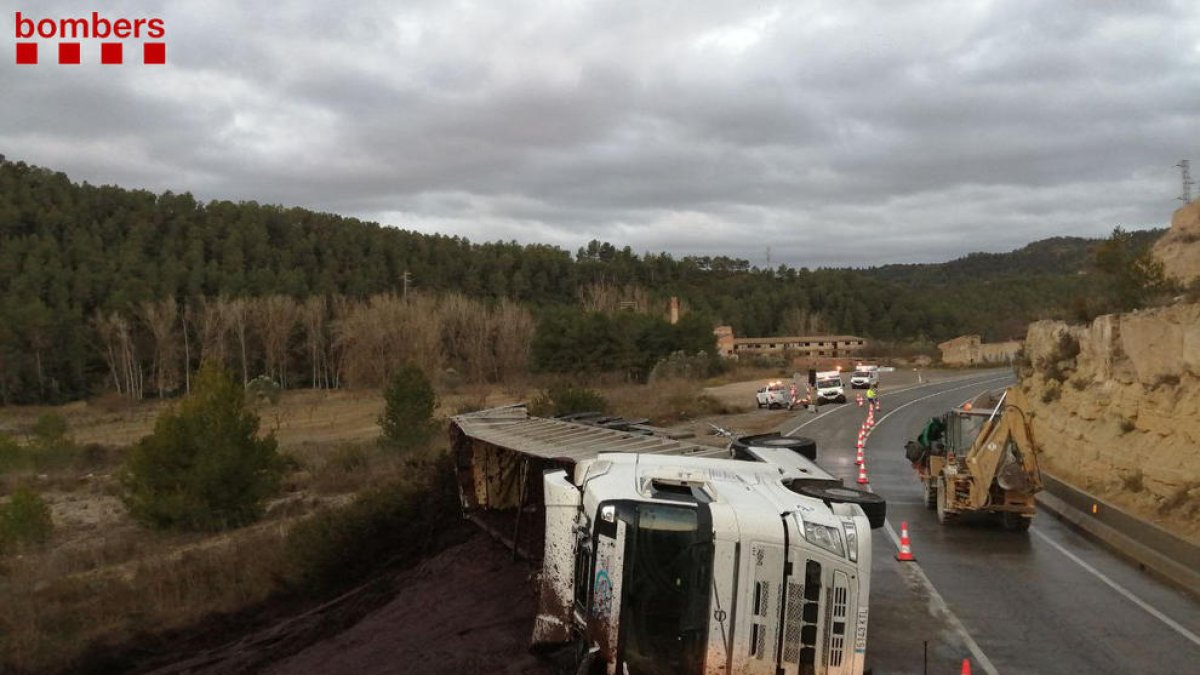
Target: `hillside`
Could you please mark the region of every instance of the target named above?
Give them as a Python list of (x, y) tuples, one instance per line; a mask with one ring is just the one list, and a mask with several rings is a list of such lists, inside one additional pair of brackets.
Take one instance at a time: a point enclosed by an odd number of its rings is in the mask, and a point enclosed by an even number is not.
[[(98, 318), (144, 355), (154, 351), (146, 321), (132, 320), (151, 303), (174, 299), (182, 332), (199, 330), (185, 312), (207, 298), (322, 297), (335, 309), (340, 301), (402, 291), (407, 287), (425, 294), (459, 293), (486, 305), (508, 300), (530, 309), (539, 317), (551, 308), (600, 309), (631, 303), (650, 314), (660, 313), (668, 296), (680, 296), (686, 311), (746, 335), (841, 331), (886, 341), (930, 343), (970, 331), (994, 340), (1020, 334), (1029, 320), (1069, 316), (1074, 301), (1085, 294), (1088, 240), (1050, 239), (1007, 254), (976, 254), (943, 264), (886, 266), (872, 270), (779, 268), (765, 271), (730, 258), (675, 258), (666, 253), (635, 254), (630, 248), (594, 241), (574, 254), (556, 247), (509, 242), (475, 243), (459, 237), (429, 235), (325, 213), (249, 202), (198, 202), (189, 194), (161, 193), (74, 183), (64, 174), (18, 162), (0, 160), (0, 316), (0, 402), (65, 401), (105, 390), (116, 376), (96, 332)], [(308, 384), (319, 368), (307, 361), (299, 335), (285, 333), (278, 347), (297, 384)], [(238, 346), (251, 376), (271, 369), (258, 335), (242, 333)], [(332, 324), (342, 319), (331, 309), (323, 319)]]
[[(938, 285), (976, 281), (1036, 277), (1064, 277), (1088, 273), (1095, 248), (1100, 240), (1075, 237), (1052, 237), (1031, 243), (1017, 250), (1001, 253), (973, 253), (945, 263), (929, 264), (900, 264), (886, 265), (865, 270), (868, 275), (887, 281), (915, 285)], [(1150, 246), (1163, 235), (1164, 229), (1132, 231), (1134, 246)]]

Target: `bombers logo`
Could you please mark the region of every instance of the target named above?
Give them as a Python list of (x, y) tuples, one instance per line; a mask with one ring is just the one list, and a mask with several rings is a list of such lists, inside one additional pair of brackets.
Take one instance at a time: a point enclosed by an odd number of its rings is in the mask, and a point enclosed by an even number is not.
[(166, 43), (161, 41), (167, 32), (162, 18), (110, 19), (100, 16), (99, 12), (92, 12), (90, 17), (53, 19), (24, 16), (20, 11), (15, 13), (16, 64), (37, 64), (39, 60), (39, 43), (30, 40), (57, 40), (57, 63), (62, 64), (81, 64), (81, 40), (100, 40), (99, 48), (100, 64), (120, 64), (124, 62), (124, 41), (129, 39), (142, 40), (142, 60), (143, 64), (166, 64)]

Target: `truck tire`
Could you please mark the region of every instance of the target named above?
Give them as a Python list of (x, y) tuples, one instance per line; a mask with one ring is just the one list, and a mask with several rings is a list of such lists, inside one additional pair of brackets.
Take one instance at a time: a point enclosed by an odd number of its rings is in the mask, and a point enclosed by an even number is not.
[(791, 450), (812, 461), (816, 461), (817, 451), (816, 442), (810, 438), (783, 436), (776, 434), (761, 434), (763, 435), (748, 436), (735, 439), (730, 445), (734, 457), (738, 459), (753, 459), (745, 456), (744, 450), (751, 447), (780, 448)]
[(930, 510), (934, 510), (937, 508), (938, 494), (936, 485), (932, 479), (923, 480), (924, 496), (925, 506)]
[(938, 477), (936, 480), (936, 505), (937, 517), (940, 524), (945, 525), (952, 525), (957, 519), (958, 514), (947, 511), (947, 486), (944, 477)]
[(1005, 530), (1016, 532), (1027, 532), (1032, 522), (1032, 518), (1023, 516), (1022, 514), (1011, 512), (1001, 512), (1000, 517), (1001, 523)]
[(884, 526), (886, 519), (886, 500), (878, 494), (834, 484), (800, 484), (794, 490), (803, 495), (834, 503), (849, 503), (859, 505), (866, 515), (870, 523), (871, 529), (877, 529)]

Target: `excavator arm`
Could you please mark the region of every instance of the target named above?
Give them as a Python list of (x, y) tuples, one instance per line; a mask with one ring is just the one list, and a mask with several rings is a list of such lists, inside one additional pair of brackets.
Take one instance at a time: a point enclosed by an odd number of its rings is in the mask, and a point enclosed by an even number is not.
[(1005, 490), (1031, 495), (1041, 490), (1042, 485), (1030, 423), (1028, 402), (1020, 388), (1015, 386), (1007, 389), (996, 408), (983, 426), (967, 454), (965, 461), (972, 477), (970, 500), (973, 508), (981, 508), (987, 505), (992, 484), (996, 482)]

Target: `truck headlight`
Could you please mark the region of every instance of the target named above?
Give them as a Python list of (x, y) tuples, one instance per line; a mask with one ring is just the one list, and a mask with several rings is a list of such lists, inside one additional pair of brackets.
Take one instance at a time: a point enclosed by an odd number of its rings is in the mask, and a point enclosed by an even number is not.
[(853, 519), (847, 518), (843, 518), (843, 527), (845, 532), (847, 544), (848, 555), (850, 562), (857, 562), (858, 554), (857, 529)]
[(845, 557), (845, 550), (842, 542), (841, 533), (839, 528), (822, 525), (805, 521), (804, 526), (805, 537), (808, 542), (842, 557)]

